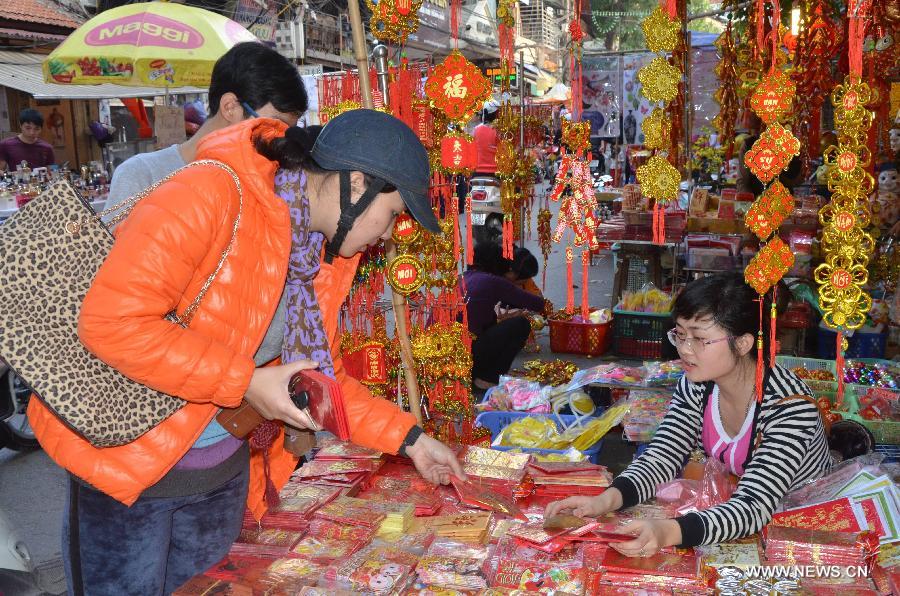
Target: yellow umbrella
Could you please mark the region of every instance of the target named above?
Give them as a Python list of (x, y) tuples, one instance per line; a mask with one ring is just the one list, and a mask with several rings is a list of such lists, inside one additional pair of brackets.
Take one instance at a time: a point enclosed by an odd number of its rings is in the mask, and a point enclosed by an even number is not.
[(258, 41), (256, 37), (241, 25), (219, 14), (186, 5), (164, 2), (148, 2), (125, 5), (102, 12), (82, 25), (49, 55), (42, 65), (46, 82), (69, 84), (93, 84), (112, 83), (125, 85), (167, 88), (186, 86), (208, 86), (214, 62), (232, 46), (242, 41)]

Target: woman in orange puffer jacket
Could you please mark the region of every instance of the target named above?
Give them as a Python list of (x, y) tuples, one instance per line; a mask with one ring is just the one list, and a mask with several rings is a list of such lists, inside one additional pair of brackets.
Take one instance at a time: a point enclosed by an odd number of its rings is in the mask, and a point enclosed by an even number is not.
[[(70, 590), (77, 594), (167, 594), (220, 559), (238, 535), (245, 501), (258, 518), (265, 510), (262, 453), (249, 454), (245, 443), (228, 437), (198, 449), (198, 439), (209, 434), (216, 412), (248, 400), (263, 416), (304, 428), (306, 419), (288, 398), (287, 381), (296, 370), (317, 367), (337, 378), (343, 388), (354, 443), (408, 456), (427, 479), (447, 483), (450, 475), (463, 473), (450, 449), (420, 432), (413, 418), (391, 403), (375, 397), (343, 372), (338, 349), (337, 313), (350, 288), (361, 249), (389, 236), (395, 216), (406, 208), (428, 229), (438, 228), (427, 195), (429, 175), (427, 153), (411, 130), (396, 118), (368, 110), (354, 110), (330, 121), (311, 148), (302, 130), (268, 118), (251, 119), (209, 135), (200, 143), (197, 158), (223, 161), (237, 173), (244, 191), (241, 201), (232, 177), (216, 166), (198, 165), (182, 170), (143, 199), (117, 231), (117, 239), (82, 306), (78, 335), (92, 352), (130, 378), (186, 400), (185, 406), (136, 441), (119, 447), (96, 449), (67, 427), (38, 401), (31, 400), (29, 418), (47, 454), (71, 473), (66, 559)], [(187, 330), (164, 319), (172, 309), (182, 312), (199, 290), (230, 240), (232, 224), (240, 209), (241, 215), (235, 242)], [(270, 479), (280, 488), (293, 470), (297, 460), (283, 449), (280, 434), (268, 452)], [(259, 352), (274, 330), (279, 347), (284, 326), (284, 354), (289, 364), (261, 367)], [(379, 143), (390, 147), (373, 157), (370, 149)], [(327, 240), (325, 263), (320, 263), (322, 241)], [(279, 166), (279, 195), (273, 191)]]

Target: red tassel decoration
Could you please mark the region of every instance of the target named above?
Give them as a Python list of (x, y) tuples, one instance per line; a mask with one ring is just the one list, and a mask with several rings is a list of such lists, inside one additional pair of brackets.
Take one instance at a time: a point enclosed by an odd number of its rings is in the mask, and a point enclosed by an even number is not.
[(757, 340), (757, 352), (756, 373), (755, 386), (757, 397), (757, 403), (762, 404), (764, 388), (763, 386), (765, 365), (764, 360), (763, 320), (763, 299), (760, 295), (759, 302), (759, 328)]
[(778, 343), (776, 339), (777, 313), (777, 301), (776, 286), (773, 286), (772, 295), (772, 301), (770, 311), (770, 349), (769, 366), (772, 367), (775, 365), (778, 348)]
[(280, 502), (278, 492), (271, 478), (269, 454), (269, 450), (280, 435), (281, 431), (281, 423), (269, 420), (256, 427), (250, 436), (249, 444), (252, 450), (262, 452), (264, 468), (264, 473), (266, 485), (264, 495), (265, 502), (269, 508), (275, 508)]
[(472, 200), (471, 193), (468, 193), (465, 199), (466, 227), (466, 258), (467, 265), (473, 265), (473, 241), (472, 218)]
[(461, 247), (460, 240), (459, 219), (456, 214), (458, 202), (458, 198), (454, 195), (452, 203), (453, 209), (450, 215), (453, 221), (453, 238), (454, 262), (460, 262), (460, 253)]
[(567, 291), (566, 312), (570, 314), (574, 313), (574, 298), (573, 275), (573, 251), (571, 247), (567, 247), (566, 250), (567, 276)]
[(840, 410), (843, 404), (844, 392), (844, 369), (845, 365), (844, 348), (844, 338), (843, 333), (840, 329), (837, 334), (836, 345), (836, 361), (835, 359), (838, 386), (834, 409)]
[(665, 244), (665, 220), (664, 207), (657, 201), (654, 206), (652, 227), (653, 233), (653, 243), (659, 245)]
[(590, 251), (585, 249), (582, 253), (582, 271), (581, 312), (583, 321), (588, 321), (590, 313), (588, 285), (589, 283), (589, 269)]

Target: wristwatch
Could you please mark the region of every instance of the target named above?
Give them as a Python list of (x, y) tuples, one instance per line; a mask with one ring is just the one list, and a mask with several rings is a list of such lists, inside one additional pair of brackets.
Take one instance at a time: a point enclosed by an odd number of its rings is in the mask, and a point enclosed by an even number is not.
[(416, 425), (411, 428), (404, 439), (398, 451), (401, 456), (408, 457), (407, 448), (412, 446), (424, 432), (422, 428)]

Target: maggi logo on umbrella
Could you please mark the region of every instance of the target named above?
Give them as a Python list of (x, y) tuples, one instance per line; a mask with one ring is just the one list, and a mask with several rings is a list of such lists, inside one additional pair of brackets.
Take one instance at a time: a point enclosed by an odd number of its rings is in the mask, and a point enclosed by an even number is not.
[(85, 43), (94, 46), (118, 45), (155, 46), (182, 49), (197, 49), (204, 43), (204, 38), (196, 29), (162, 16), (148, 13), (127, 16), (104, 23), (89, 31), (85, 37)]

